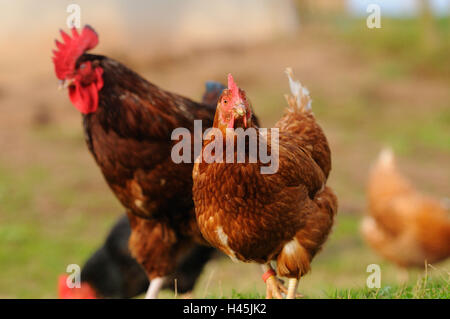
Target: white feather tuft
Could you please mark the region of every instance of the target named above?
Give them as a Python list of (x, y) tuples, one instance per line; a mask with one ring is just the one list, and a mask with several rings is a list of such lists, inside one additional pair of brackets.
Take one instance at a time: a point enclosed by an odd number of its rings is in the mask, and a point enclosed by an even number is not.
[(311, 110), (311, 100), (309, 91), (306, 87), (302, 86), (301, 82), (293, 79), (293, 73), (292, 68), (288, 67), (285, 71), (288, 77), (291, 94), (294, 98), (295, 100), (296, 106), (298, 109), (302, 109)]

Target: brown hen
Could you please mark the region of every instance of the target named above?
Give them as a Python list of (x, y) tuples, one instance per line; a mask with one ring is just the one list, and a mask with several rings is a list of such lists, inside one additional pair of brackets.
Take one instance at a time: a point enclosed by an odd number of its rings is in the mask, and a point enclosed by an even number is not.
[[(307, 91), (299, 83), (292, 80), (289, 72), (292, 96), (288, 97), (289, 107), (286, 113), (276, 126), (279, 130), (279, 138), (272, 141), (275, 131), (266, 134), (263, 130), (257, 128), (252, 121), (250, 103), (244, 91), (238, 88), (229, 74), (228, 90), (224, 90), (219, 100), (214, 122), (214, 127), (222, 134), (214, 134), (204, 143), (201, 160), (194, 165), (193, 177), (194, 181), (193, 193), (198, 224), (205, 239), (212, 245), (221, 250), (233, 259), (263, 264), (267, 286), (267, 297), (282, 297), (270, 261), (277, 261), (277, 274), (290, 278), (286, 298), (294, 298), (299, 279), (309, 271), (311, 261), (325, 242), (333, 224), (333, 219), (337, 209), (337, 199), (332, 190), (325, 184), (331, 167), (330, 152), (325, 136), (315, 120), (310, 108), (310, 99)], [(265, 166), (260, 160), (252, 162), (250, 147), (252, 138), (245, 139), (245, 162), (237, 164), (238, 152), (237, 133), (238, 128), (254, 129), (259, 148), (266, 142), (279, 168), (271, 174), (263, 174), (260, 169)], [(228, 155), (206, 151), (213, 149), (211, 145), (222, 145), (224, 151), (230, 141), (234, 141), (232, 163), (226, 161)], [(216, 161), (212, 162), (210, 156), (214, 153)]]

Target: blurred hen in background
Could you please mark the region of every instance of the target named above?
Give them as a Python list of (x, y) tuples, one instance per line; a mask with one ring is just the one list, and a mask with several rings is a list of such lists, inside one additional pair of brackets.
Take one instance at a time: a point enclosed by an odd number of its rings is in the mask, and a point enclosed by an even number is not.
[(381, 153), (370, 173), (368, 184), (368, 203), (369, 215), (364, 218), (361, 229), (364, 237), (368, 243), (374, 250), (385, 258), (402, 268), (417, 267), (424, 267), (426, 263), (432, 264), (444, 260), (450, 256), (450, 217), (448, 208), (444, 207), (442, 201), (421, 193), (413, 187), (407, 179), (401, 175), (395, 161), (393, 152), (386, 148)]

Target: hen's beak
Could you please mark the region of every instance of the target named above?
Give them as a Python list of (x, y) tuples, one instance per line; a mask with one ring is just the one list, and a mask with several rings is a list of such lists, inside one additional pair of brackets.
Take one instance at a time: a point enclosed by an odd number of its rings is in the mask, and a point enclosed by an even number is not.
[(239, 118), (241, 117), (243, 118), (244, 126), (247, 127), (247, 123), (246, 108), (244, 104), (237, 104), (233, 109), (235, 117), (235, 118)]
[(67, 79), (63, 80), (59, 80), (58, 83), (58, 90), (62, 90), (68, 88), (72, 83), (73, 85), (74, 81), (73, 79)]
[(234, 112), (239, 116), (243, 116), (245, 113), (245, 106), (241, 104), (240, 104), (235, 107), (234, 108)]

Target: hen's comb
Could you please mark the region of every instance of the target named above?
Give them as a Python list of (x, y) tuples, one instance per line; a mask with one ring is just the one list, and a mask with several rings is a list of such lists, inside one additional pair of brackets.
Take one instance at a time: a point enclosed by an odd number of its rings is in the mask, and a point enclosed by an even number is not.
[(98, 43), (98, 36), (94, 29), (88, 25), (86, 25), (80, 35), (74, 26), (71, 31), (73, 37), (71, 37), (66, 33), (64, 31), (60, 30), (63, 42), (55, 41), (58, 50), (53, 50), (54, 55), (53, 60), (55, 68), (55, 72), (59, 80), (63, 80), (74, 71), (76, 60), (86, 51), (94, 48)]
[(234, 80), (231, 74), (228, 74), (228, 89), (231, 91), (232, 95), (232, 100), (236, 101), (237, 100), (239, 99), (239, 89)]

